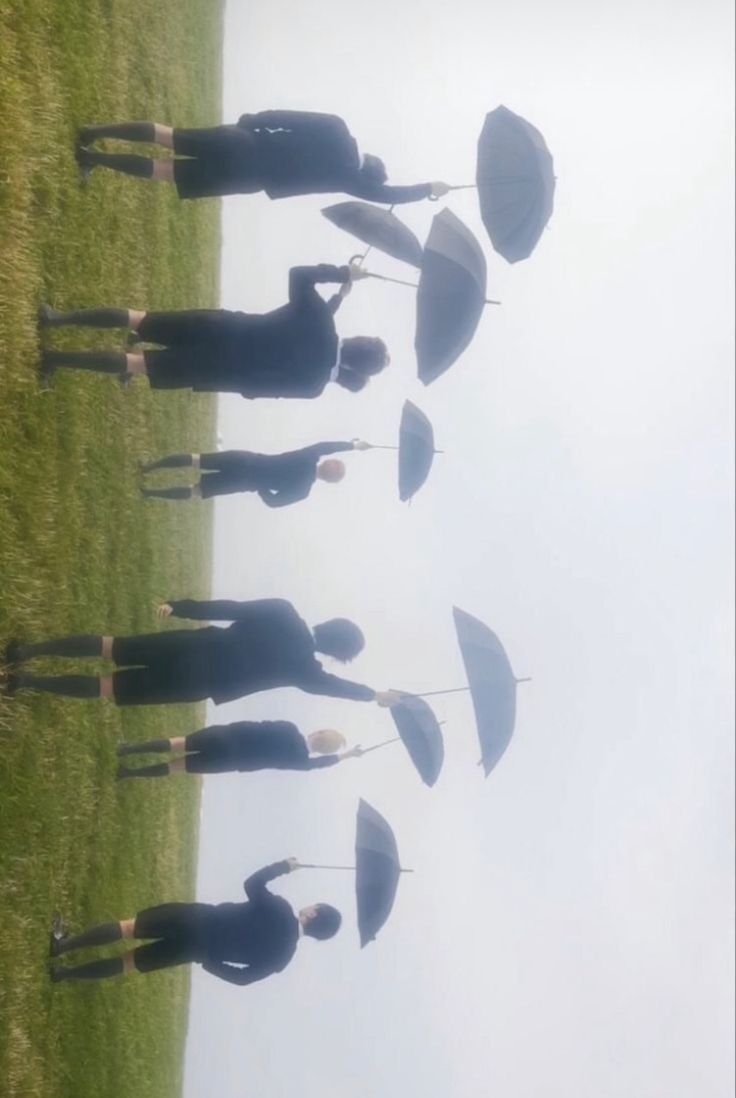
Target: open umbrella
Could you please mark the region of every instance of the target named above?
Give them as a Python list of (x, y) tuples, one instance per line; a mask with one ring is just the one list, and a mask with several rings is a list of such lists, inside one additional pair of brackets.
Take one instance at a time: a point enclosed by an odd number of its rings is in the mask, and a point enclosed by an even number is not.
[(365, 749), (363, 755), (392, 743), (403, 742), (424, 784), (431, 787), (435, 784), (441, 770), (444, 759), (444, 746), (440, 725), (430, 707), (421, 697), (409, 697), (389, 710), (400, 736)]
[(529, 258), (553, 212), (555, 183), (552, 157), (540, 132), (528, 121), (502, 105), (487, 114), (478, 143), (476, 174), (476, 183), (454, 186), (450, 190), (477, 189), (483, 221), (495, 250), (510, 263)]
[(335, 225), (361, 240), (371, 248), (379, 249), (390, 256), (419, 268), (422, 261), (422, 247), (415, 235), (397, 216), (385, 208), (359, 201), (346, 201), (322, 209), (322, 214)]
[(374, 939), (390, 914), (394, 901), (400, 874), (413, 871), (401, 867), (395, 837), (389, 824), (369, 803), (360, 799), (356, 819), (355, 866), (346, 866), (303, 864), (303, 868), (347, 870), (356, 872), (356, 900), (361, 948)]
[(486, 261), (478, 241), (466, 226), (448, 208), (434, 217), (424, 253), (417, 296), (417, 318), (415, 346), (419, 379), (427, 386), (449, 368), (466, 348), (472, 339), (486, 303)]
[(495, 250), (511, 263), (529, 258), (553, 212), (555, 181), (552, 157), (540, 132), (525, 119), (502, 105), (487, 114), (479, 140), (476, 178), (482, 217)]
[(426, 480), (436, 453), (443, 453), (434, 447), (434, 434), (432, 424), (424, 413), (410, 401), (406, 400), (403, 407), (399, 433), (399, 447), (383, 445), (371, 446), (375, 449), (399, 450), (399, 497), (402, 502), (410, 500)]
[(516, 713), (516, 691), (518, 683), (530, 680), (516, 678), (505, 650), (498, 637), (483, 622), (454, 606), (453, 613), (457, 637), (469, 685), (455, 689), (434, 691), (412, 696), (423, 698), (447, 693), (470, 692), (475, 714), (477, 732), (481, 748), (481, 761), (486, 777), (499, 761), (509, 744), (514, 730)]

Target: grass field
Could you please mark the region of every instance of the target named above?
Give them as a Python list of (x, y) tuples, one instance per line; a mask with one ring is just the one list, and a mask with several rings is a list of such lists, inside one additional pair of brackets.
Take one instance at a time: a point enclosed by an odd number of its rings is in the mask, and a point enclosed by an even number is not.
[[(217, 0), (0, 0), (0, 646), (13, 636), (32, 639), (78, 631), (121, 633), (154, 629), (154, 598), (207, 592), (211, 533), (209, 505), (143, 504), (138, 496), (137, 461), (174, 450), (212, 448), (215, 408), (209, 397), (151, 393), (143, 381), (123, 391), (113, 379), (66, 373), (46, 395), (37, 387), (38, 341), (35, 314), (42, 299), (62, 308), (106, 304), (170, 308), (214, 305), (218, 301), (219, 203), (182, 203), (171, 189), (99, 171), (81, 188), (71, 153), (79, 123), (145, 117), (186, 126), (219, 121), (222, 9)], [(0, 1091), (9, 1098), (165, 1097), (180, 1092), (188, 987), (185, 970), (96, 984), (49, 985), (45, 972), (49, 913), (59, 907), (73, 926), (130, 915), (150, 902), (192, 896), (199, 792), (195, 782), (114, 783), (115, 741), (179, 733), (197, 726), (203, 715), (192, 707), (116, 711), (114, 706), (24, 695), (0, 699)], [(66, 331), (49, 340), (53, 345), (122, 347), (123, 333), (71, 335)]]

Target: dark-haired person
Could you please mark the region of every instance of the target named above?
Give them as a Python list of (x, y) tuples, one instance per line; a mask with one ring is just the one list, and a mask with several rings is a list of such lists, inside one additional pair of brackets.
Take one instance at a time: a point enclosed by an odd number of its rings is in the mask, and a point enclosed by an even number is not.
[(208, 972), (230, 983), (245, 986), (282, 971), (290, 963), (302, 935), (325, 941), (336, 934), (341, 924), (341, 914), (334, 907), (322, 903), (301, 909), (297, 915), (286, 900), (268, 891), (269, 881), (300, 867), (296, 859), (290, 858), (261, 869), (244, 882), (247, 902), (214, 904), (202, 903), (167, 903), (141, 911), (134, 918), (102, 924), (74, 936), (64, 935), (57, 920), (50, 936), (50, 955), (55, 958), (79, 949), (110, 944), (122, 940), (147, 940), (147, 944), (139, 946), (125, 954), (74, 966), (51, 965), (49, 973), (54, 983), (69, 980), (98, 980), (134, 972), (146, 973), (186, 963), (199, 963)]
[(346, 745), (345, 736), (333, 729), (321, 729), (304, 737), (293, 723), (286, 721), (244, 721), (223, 725), (212, 725), (185, 736), (141, 742), (118, 744), (117, 757), (126, 757), (137, 754), (186, 752), (172, 761), (134, 768), (121, 765), (116, 774), (118, 779), (161, 777), (179, 773), (213, 774), (271, 769), (309, 771), (331, 767), (344, 760), (362, 755), (360, 746), (339, 753)]
[[(180, 198), (186, 199), (263, 191), (272, 199), (318, 193), (345, 193), (374, 203), (401, 204), (444, 195), (450, 190), (442, 181), (401, 187), (388, 185), (384, 161), (370, 154), (361, 155), (356, 142), (344, 121), (336, 115), (292, 110), (272, 110), (242, 115), (237, 124), (200, 129), (178, 129), (148, 121), (90, 125), (78, 131), (77, 161), (85, 174), (99, 165), (143, 179), (174, 182)], [(174, 158), (153, 159), (139, 156), (102, 153), (88, 148), (97, 140), (108, 138), (159, 145), (174, 151)]]
[(147, 498), (178, 500), (206, 499), (230, 493), (255, 492), (268, 507), (282, 507), (306, 499), (317, 479), (327, 483), (337, 483), (345, 477), (345, 465), (341, 460), (326, 456), (339, 452), (370, 449), (369, 444), (356, 439), (351, 442), (326, 442), (279, 454), (265, 454), (233, 450), (199, 454), (176, 454), (142, 465), (141, 472), (145, 474), (163, 469), (190, 468), (203, 473), (194, 487), (142, 488), (142, 494)]
[[(339, 340), (333, 316), (354, 281), (367, 275), (360, 267), (322, 265), (293, 267), (289, 273), (289, 302), (265, 315), (223, 310), (197, 310), (177, 312), (146, 312), (121, 308), (98, 308), (59, 313), (46, 306), (40, 310), (39, 323), (43, 329), (71, 325), (99, 328), (129, 328), (145, 343), (159, 344), (160, 348), (134, 352), (100, 351), (45, 351), (42, 355), (42, 377), (47, 380), (60, 367), (112, 374), (125, 381), (135, 375), (146, 376), (152, 388), (238, 393), (250, 399), (261, 397), (317, 398), (331, 381), (355, 393), (365, 387), (370, 376), (379, 373), (389, 362), (386, 346), (379, 338), (360, 336)], [(342, 288), (328, 302), (315, 289), (318, 283), (338, 283)]]
[(94, 635), (71, 636), (32, 644), (12, 643), (5, 658), (13, 666), (39, 656), (109, 659), (119, 668), (109, 676), (39, 676), (13, 671), (6, 681), (10, 694), (24, 688), (83, 699), (112, 698), (118, 706), (196, 702), (208, 699), (221, 703), (263, 690), (292, 686), (313, 694), (396, 705), (402, 696), (394, 691), (381, 692), (325, 672), (316, 652), (347, 663), (361, 652), (365, 643), (361, 630), (349, 620), (336, 618), (309, 628), (286, 599), (266, 599), (241, 602), (182, 600), (160, 605), (157, 612), (160, 621), (172, 615), (193, 620), (232, 622), (228, 628), (213, 626), (122, 637)]

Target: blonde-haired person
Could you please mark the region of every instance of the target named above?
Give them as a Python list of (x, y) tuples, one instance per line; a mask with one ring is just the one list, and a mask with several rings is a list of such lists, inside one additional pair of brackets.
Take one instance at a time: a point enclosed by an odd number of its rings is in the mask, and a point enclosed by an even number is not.
[(142, 488), (142, 495), (147, 498), (174, 500), (206, 499), (230, 493), (255, 492), (267, 506), (274, 508), (286, 506), (307, 498), (317, 480), (327, 483), (339, 483), (345, 476), (345, 465), (341, 460), (326, 456), (340, 452), (371, 449), (370, 445), (358, 439), (350, 441), (323, 442), (279, 454), (265, 454), (247, 451), (231, 450), (200, 454), (190, 453), (173, 454), (141, 466), (141, 473), (145, 474), (164, 469), (190, 468), (201, 473), (198, 484), (193, 487)]
[(335, 729), (322, 729), (303, 736), (292, 722), (284, 721), (271, 721), (255, 722), (246, 721), (222, 725), (209, 726), (187, 736), (136, 743), (121, 743), (117, 750), (119, 758), (134, 754), (181, 753), (174, 760), (132, 769), (121, 765), (117, 773), (118, 779), (145, 777), (163, 777), (178, 773), (208, 774), (275, 769), (309, 771), (333, 766), (345, 759), (361, 756), (363, 750), (358, 746), (346, 751), (346, 738)]

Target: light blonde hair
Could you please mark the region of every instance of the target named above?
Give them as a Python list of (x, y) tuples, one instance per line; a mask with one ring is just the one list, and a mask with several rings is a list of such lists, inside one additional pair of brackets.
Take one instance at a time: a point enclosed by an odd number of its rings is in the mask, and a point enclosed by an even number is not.
[(339, 731), (332, 729), (322, 729), (311, 733), (307, 736), (307, 740), (310, 751), (320, 754), (331, 754), (337, 752), (346, 746), (346, 739)]

